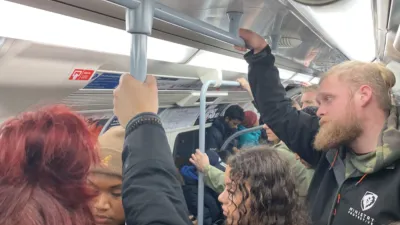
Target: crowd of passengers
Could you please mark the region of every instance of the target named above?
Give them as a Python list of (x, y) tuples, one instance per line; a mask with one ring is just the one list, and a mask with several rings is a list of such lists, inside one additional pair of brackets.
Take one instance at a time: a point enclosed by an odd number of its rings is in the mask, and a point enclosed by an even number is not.
[[(396, 224), (400, 219), (400, 110), (393, 104), (391, 89), (395, 83), (395, 75), (382, 64), (350, 61), (334, 66), (321, 79), (319, 86), (313, 85), (304, 88), (300, 105), (286, 97), (270, 48), (264, 39), (252, 31), (241, 29), (239, 33), (251, 50), (243, 56), (249, 65), (248, 80), (238, 80), (254, 99), (253, 103), (261, 116), (260, 123), (255, 112), (245, 112), (238, 106), (231, 106), (221, 118), (215, 121), (206, 136), (206, 153), (196, 151), (190, 158), (191, 165), (176, 168), (162, 124), (158, 115), (158, 95), (156, 79), (150, 75), (143, 84), (128, 74), (121, 76), (119, 85), (114, 92), (114, 111), (121, 125), (110, 129), (99, 137), (82, 117), (63, 105), (49, 106), (11, 118), (0, 126), (0, 225), (157, 225), (190, 225), (196, 223), (197, 203), (197, 182), (199, 171), (205, 174), (204, 224), (250, 225), (377, 225)], [(260, 143), (261, 132), (248, 133), (232, 143), (225, 149), (221, 148), (226, 139), (236, 131), (264, 124), (270, 146)]]
[[(237, 140), (233, 140), (223, 149), (223, 145), (227, 140), (231, 136), (236, 132), (259, 126), (260, 122), (256, 113), (252, 111), (244, 111), (239, 105), (233, 105), (228, 108), (222, 117), (213, 122), (212, 126), (208, 130), (206, 134), (206, 151), (202, 154), (198, 149), (189, 161), (194, 165), (185, 165), (179, 169), (182, 176), (182, 187), (186, 203), (193, 219), (197, 218), (198, 196), (198, 171), (205, 173), (204, 208), (204, 225), (212, 225), (223, 224), (224, 220), (223, 211), (217, 197), (225, 190), (224, 177), (225, 167), (227, 159), (238, 153), (260, 145), (263, 141), (262, 131), (258, 130), (240, 135)], [(278, 155), (288, 161), (290, 169), (295, 179), (296, 186), (300, 199), (304, 200), (307, 195), (308, 185), (310, 184), (314, 171), (305, 161), (301, 159), (284, 144), (273, 132), (267, 125), (263, 125), (269, 145), (278, 153)], [(309, 85), (302, 88), (301, 107), (297, 101), (292, 100), (292, 106), (299, 110), (315, 116), (317, 107), (316, 97), (316, 93), (318, 85)], [(246, 79), (238, 79), (242, 86), (252, 96), (251, 90), (249, 84)], [(255, 102), (253, 101), (254, 106), (256, 106)]]

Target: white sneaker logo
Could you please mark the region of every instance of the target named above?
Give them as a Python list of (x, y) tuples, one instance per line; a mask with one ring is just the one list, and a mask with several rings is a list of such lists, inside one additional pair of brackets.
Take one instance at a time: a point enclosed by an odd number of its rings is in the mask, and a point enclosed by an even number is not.
[(379, 196), (371, 192), (367, 191), (363, 197), (361, 201), (361, 207), (362, 211), (364, 211), (368, 210), (373, 207), (376, 202)]

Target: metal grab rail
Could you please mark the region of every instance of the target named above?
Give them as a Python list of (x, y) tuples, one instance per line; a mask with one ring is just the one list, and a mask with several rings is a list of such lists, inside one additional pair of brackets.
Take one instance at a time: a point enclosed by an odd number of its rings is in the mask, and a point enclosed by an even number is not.
[(264, 125), (259, 125), (261, 126), (258, 126), (243, 130), (237, 132), (232, 135), (227, 139), (226, 140), (219, 151), (224, 151), (226, 147), (227, 147), (229, 143), (237, 137), (247, 133), (253, 132), (255, 131), (264, 129)]
[(112, 123), (112, 122), (116, 117), (116, 115), (111, 116), (110, 118), (105, 124), (99, 134), (99, 136), (103, 134), (108, 130)]
[[(199, 20), (193, 18), (182, 13), (178, 12), (171, 8), (159, 3), (154, 0), (104, 0), (126, 8), (126, 31), (132, 34), (132, 41), (130, 54), (131, 58), (130, 70), (130, 74), (140, 81), (144, 82), (147, 75), (147, 37), (151, 34), (153, 22), (153, 17), (193, 31), (237, 46), (245, 47), (245, 43), (242, 39), (238, 37), (237, 32), (239, 28), (241, 18), (243, 13), (239, 12), (227, 12), (230, 20), (229, 32), (226, 31)], [(112, 120), (116, 119), (114, 114), (107, 122), (100, 133), (101, 135), (108, 130)]]
[[(231, 21), (234, 20), (234, 24), (230, 30), (234, 28), (234, 32), (231, 33), (216, 27), (207, 23), (193, 18), (189, 16), (157, 2), (153, 2), (154, 10), (154, 17), (167, 22), (190, 30), (216, 39), (224, 42), (243, 47), (245, 47), (245, 44), (243, 40), (237, 36), (237, 32), (239, 24), (237, 21), (239, 21), (243, 13), (239, 12), (228, 12)], [(143, 1), (154, 1), (152, 0), (105, 0), (107, 1), (129, 9), (135, 9), (139, 7)], [(238, 26), (235, 29), (234, 26)]]
[[(131, 0), (118, 0), (114, 3), (121, 2), (127, 5), (126, 16), (126, 28), (127, 32), (131, 33), (132, 37), (130, 52), (130, 74), (136, 79), (143, 82), (146, 80), (147, 74), (147, 41), (148, 35), (150, 35), (152, 30), (153, 18), (154, 9), (153, 0), (143, 0), (143, 2)], [(113, 121), (116, 117), (114, 114), (106, 123), (103, 127), (99, 135), (101, 135), (108, 130)]]
[[(199, 130), (199, 150), (203, 153), (205, 153), (205, 143), (206, 109), (206, 94), (208, 89), (210, 85), (216, 84), (216, 80), (209, 80), (204, 83), (201, 90), (200, 95), (200, 107)], [(204, 205), (204, 174), (200, 172), (199, 171), (198, 188), (198, 207), (197, 220), (199, 225), (203, 225)], [(221, 86), (231, 86), (233, 87), (240, 86), (240, 82), (228, 81), (221, 81)]]

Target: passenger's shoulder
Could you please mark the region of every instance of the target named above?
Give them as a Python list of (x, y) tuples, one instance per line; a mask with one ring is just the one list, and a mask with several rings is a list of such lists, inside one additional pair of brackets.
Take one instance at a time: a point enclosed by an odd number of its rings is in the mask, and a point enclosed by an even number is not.
[(280, 143), (273, 145), (273, 148), (277, 150), (286, 151), (290, 151), (291, 153), (291, 151), (284, 142), (281, 141)]

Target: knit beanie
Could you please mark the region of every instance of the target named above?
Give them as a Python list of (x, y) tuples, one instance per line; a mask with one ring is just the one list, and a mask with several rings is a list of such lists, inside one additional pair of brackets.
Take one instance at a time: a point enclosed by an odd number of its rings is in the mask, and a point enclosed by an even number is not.
[(98, 141), (99, 141), (101, 164), (92, 169), (92, 172), (97, 172), (109, 174), (114, 175), (122, 176), (122, 154), (125, 136), (125, 130), (122, 126), (117, 126), (111, 128), (99, 137)]
[(242, 125), (247, 128), (250, 128), (254, 126), (254, 125), (257, 121), (257, 114), (255, 112), (251, 111), (246, 111), (245, 113), (245, 117), (243, 122)]

